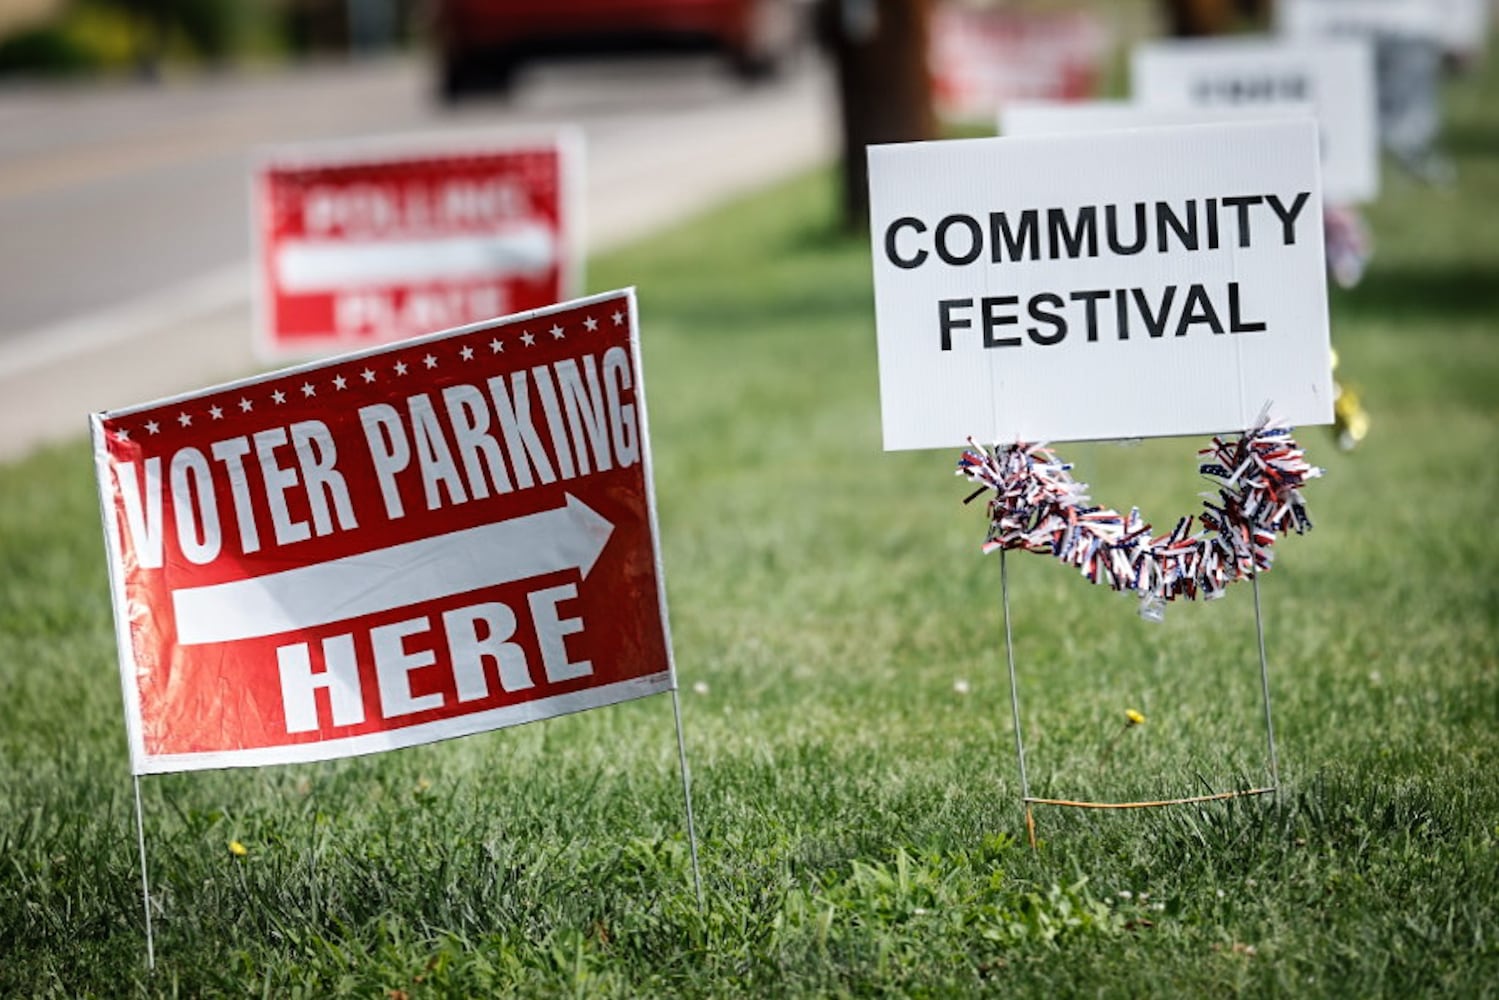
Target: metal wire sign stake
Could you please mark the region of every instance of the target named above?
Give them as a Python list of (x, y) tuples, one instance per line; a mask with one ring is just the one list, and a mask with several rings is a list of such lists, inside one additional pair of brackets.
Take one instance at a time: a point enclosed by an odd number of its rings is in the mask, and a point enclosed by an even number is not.
[[(983, 552), (999, 551), (1008, 675), (1025, 825), (1033, 847), (1036, 842), (1033, 804), (1099, 809), (1145, 808), (1277, 793), (1280, 785), (1258, 575), (1271, 566), (1275, 538), (1293, 531), (1301, 535), (1312, 526), (1299, 489), (1324, 471), (1311, 465), (1286, 426), (1272, 424), (1264, 413), (1254, 426), (1235, 437), (1216, 436), (1198, 454), (1199, 473), (1219, 487), (1215, 494), (1206, 492), (1202, 513), (1179, 518), (1171, 531), (1156, 537), (1135, 507), (1126, 514), (1091, 501), (1087, 486), (1071, 478), (1072, 464), (1061, 461), (1047, 445), (1034, 444), (995, 445), (992, 450), (974, 444), (960, 456), (957, 472), (980, 485), (963, 502), (967, 504), (993, 489), (988, 511), (989, 529)], [(1086, 581), (1141, 596), (1140, 617), (1158, 621), (1167, 602), (1176, 599), (1217, 598), (1236, 580), (1252, 583), (1270, 783), (1265, 787), (1143, 802), (1096, 802), (1032, 796), (1027, 773), (1009, 596), (1007, 553), (1011, 548), (1049, 555), (1080, 572)], [(1191, 524), (1200, 517), (1202, 529), (1194, 533)]]
[(1038, 805), (1104, 810), (1151, 808), (1279, 793), (1278, 756), (1275, 742), (1258, 573), (1252, 575), (1256, 629), (1270, 778), (1269, 786), (1194, 796), (1148, 801), (1104, 802), (1038, 797), (1031, 795), (1028, 781), (1010, 611), (1006, 552), (1001, 548), (1000, 557), (1003, 617), (1013, 728), (1021, 790), (1021, 803), (1028, 840), (1032, 850), (1037, 849), (1036, 827), (1032, 807)]
[[(393, 343), (90, 417), (132, 775), (148, 968), (155, 965), (155, 931), (166, 914), (151, 892), (141, 778), (148, 774), (309, 763), (412, 747), (670, 693), (695, 898), (705, 908), (678, 683), (671, 646), (639, 349), (640, 325), (634, 290), (624, 289)], [(426, 507), (406, 506), (400, 496), (415, 483), (406, 452), (423, 433), (449, 434), (419, 415), (434, 394), (463, 395), (474, 426), (499, 428), (507, 419), (549, 429), (550, 446), (542, 444), (510, 480), (498, 459), (450, 467), (441, 499), (431, 479)], [(283, 467), (264, 482), (271, 510), (295, 478), (310, 506), (291, 529), (248, 498), (236, 458), (216, 471), (204, 456), (223, 447), (288, 447), (288, 432), (303, 463), (300, 479)], [(522, 388), (533, 375), (596, 418), (589, 428), (551, 421), (548, 398)], [(220, 511), (235, 510), (240, 534), (221, 529)], [(512, 402), (478, 388), (503, 384), (516, 387)], [(316, 550), (285, 547), (311, 536), (323, 538)], [(505, 341), (530, 349), (523, 367)], [(379, 442), (368, 436), (369, 419), (383, 421)], [(362, 455), (368, 458), (335, 465), (336, 455)]]
[[(1292, 426), (1331, 424), (1333, 418), (1319, 125), (1311, 119), (1096, 130), (1056, 121), (1030, 134), (959, 142), (871, 144), (867, 152), (883, 449), (897, 451), (967, 447), (955, 470), (991, 497), (983, 553), (1013, 549), (1053, 557), (1092, 583), (1154, 603), (1210, 598), (1270, 567), (1275, 538), (1311, 527), (1298, 491), (1319, 475), (1291, 436)], [(1197, 455), (1198, 472), (1214, 486), (1197, 511), (1157, 534), (1135, 509), (1096, 504), (1047, 443), (1169, 438), (1212, 433)], [(1006, 638), (1018, 761), (1027, 826), (1033, 839), (1035, 804), (1127, 809), (1158, 803), (1081, 803), (1032, 796), (1026, 766), (1013, 642), (1006, 608)], [(1270, 785), (1215, 797), (1266, 794), (1278, 788), (1272, 736)], [(1116, 216), (1134, 211), (1133, 243), (1121, 241)]]

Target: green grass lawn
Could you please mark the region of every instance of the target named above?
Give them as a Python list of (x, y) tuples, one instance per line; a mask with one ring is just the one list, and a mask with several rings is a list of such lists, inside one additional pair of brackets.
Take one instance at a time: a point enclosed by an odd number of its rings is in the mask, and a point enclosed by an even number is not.
[[(706, 912), (694, 901), (668, 700), (664, 697), (428, 747), (322, 765), (152, 777), (143, 782), (157, 933), (157, 974), (146, 975), (130, 782), (91, 457), (83, 441), (0, 469), (0, 995), (456, 996), (849, 994), (1499, 996), (1499, 549), (1493, 503), (1499, 492), (1499, 64), (1485, 76), (1452, 87), (1448, 145), (1462, 173), (1454, 190), (1431, 189), (1389, 169), (1383, 201), (1369, 213), (1379, 252), (1363, 286), (1332, 301), (1341, 376), (1360, 385), (1375, 418), (1370, 438), (1352, 455), (1337, 452), (1325, 428), (1304, 428), (1299, 439), (1329, 474), (1307, 490), (1317, 530), (1284, 541), (1262, 585), (1284, 793), (1276, 798), (1117, 814), (1038, 808), (1040, 850), (1026, 845), (1009, 718), (996, 558), (978, 554), (985, 526), (947, 452), (881, 454), (867, 241), (834, 235), (831, 178), (818, 173), (593, 263), (592, 286), (639, 285), (663, 546), (703, 862)], [(1215, 605), (1173, 604), (1161, 626), (1140, 621), (1130, 598), (1091, 588), (1051, 560), (1015, 554), (1008, 563), (1031, 781), (1036, 794), (1117, 799), (1191, 794), (1265, 780), (1252, 592), (1241, 586)], [(1159, 526), (1196, 507), (1195, 440), (1063, 447), (1101, 503), (1138, 504)], [(1149, 717), (1112, 746), (1128, 707)]]

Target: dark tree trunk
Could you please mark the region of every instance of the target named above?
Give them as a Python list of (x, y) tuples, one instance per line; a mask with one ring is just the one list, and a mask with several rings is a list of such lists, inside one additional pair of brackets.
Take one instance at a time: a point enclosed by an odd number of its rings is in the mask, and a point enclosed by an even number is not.
[(836, 61), (843, 150), (843, 202), (845, 227), (858, 230), (868, 226), (868, 190), (865, 146), (869, 144), (934, 139), (938, 130), (932, 107), (930, 78), (927, 66), (928, 16), (932, 0), (822, 0), (818, 12), (819, 34)]
[(1165, 0), (1169, 29), (1173, 35), (1186, 37), (1214, 35), (1225, 33), (1231, 28), (1239, 4), (1232, 0)]

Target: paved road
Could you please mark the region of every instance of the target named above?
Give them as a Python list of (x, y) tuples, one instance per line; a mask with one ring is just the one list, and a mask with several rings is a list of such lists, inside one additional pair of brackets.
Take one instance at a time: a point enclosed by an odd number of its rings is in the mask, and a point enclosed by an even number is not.
[(483, 99), (449, 110), (432, 102), (427, 67), (405, 59), (122, 88), (49, 88), (0, 92), (0, 461), (22, 454), (37, 444), (79, 434), (89, 411), (145, 401), (251, 371), (247, 179), (256, 146), (318, 138), (571, 123), (582, 127), (587, 143), (586, 218), (590, 251), (613, 246), (832, 154), (831, 108), (821, 69), (809, 62), (785, 82), (745, 90), (710, 60), (635, 61), (541, 65), (521, 78), (512, 100)]

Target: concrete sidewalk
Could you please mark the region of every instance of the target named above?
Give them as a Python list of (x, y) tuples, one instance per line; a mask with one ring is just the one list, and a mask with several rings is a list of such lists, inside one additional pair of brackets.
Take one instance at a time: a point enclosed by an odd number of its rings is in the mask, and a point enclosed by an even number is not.
[[(239, 264), (214, 271), (132, 302), (31, 331), (0, 345), (0, 462), (14, 460), (43, 445), (79, 437), (87, 432), (87, 414), (179, 394), (262, 370), (251, 353), (250, 268), (248, 258)], [(835, 133), (823, 73), (812, 69), (790, 84), (720, 108), (700, 109), (645, 129), (627, 149), (613, 143), (607, 160), (589, 155), (586, 166), (585, 223), (589, 253), (614, 249), (734, 197), (829, 160), (835, 152)]]

